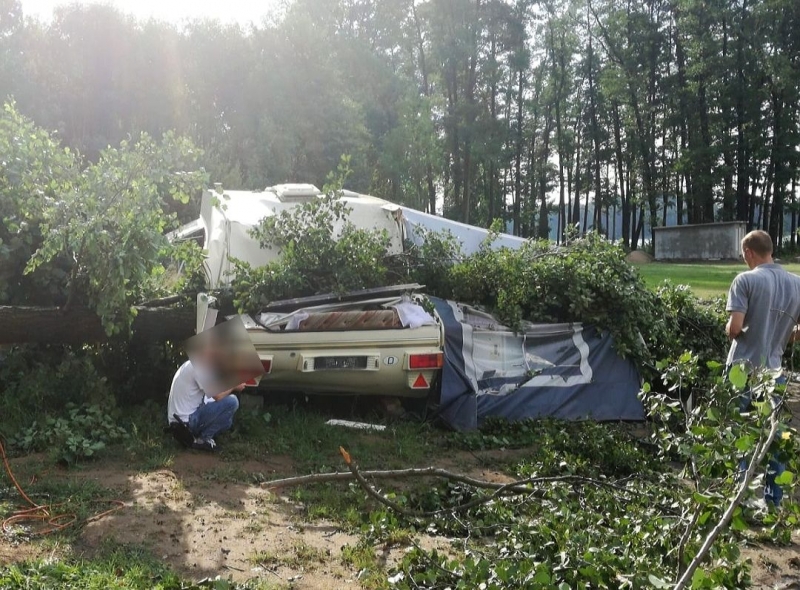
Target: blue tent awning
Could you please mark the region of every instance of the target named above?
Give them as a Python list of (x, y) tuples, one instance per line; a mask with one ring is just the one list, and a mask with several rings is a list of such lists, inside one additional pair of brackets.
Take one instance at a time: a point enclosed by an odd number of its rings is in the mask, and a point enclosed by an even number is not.
[(443, 323), (445, 340), (439, 416), (458, 431), (477, 428), (487, 417), (502, 417), (512, 421), (529, 418), (554, 417), (569, 420), (643, 420), (645, 416), (642, 404), (638, 397), (642, 380), (634, 363), (617, 355), (610, 334), (579, 324), (546, 324), (526, 326), (523, 333), (515, 333), (502, 327), (486, 325), (485, 319), (471, 317), (468, 309), (452, 302), (431, 298)]

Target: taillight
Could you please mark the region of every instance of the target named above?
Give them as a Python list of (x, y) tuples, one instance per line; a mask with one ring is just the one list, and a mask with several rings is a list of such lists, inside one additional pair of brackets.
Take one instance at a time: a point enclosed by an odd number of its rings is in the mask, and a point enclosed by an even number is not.
[(264, 373), (269, 374), (271, 371), (272, 359), (262, 359), (261, 362), (262, 366), (264, 370)]
[(425, 354), (413, 354), (409, 356), (409, 369), (413, 370), (432, 369), (440, 369), (443, 365), (443, 355), (440, 351), (439, 353)]

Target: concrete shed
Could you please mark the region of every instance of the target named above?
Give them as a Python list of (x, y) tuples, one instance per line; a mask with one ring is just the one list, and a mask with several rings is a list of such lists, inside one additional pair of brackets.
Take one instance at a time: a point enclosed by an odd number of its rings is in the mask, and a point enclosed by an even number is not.
[(705, 224), (686, 225), (654, 228), (654, 248), (656, 260), (740, 260), (740, 244), (747, 231), (745, 222), (736, 221)]

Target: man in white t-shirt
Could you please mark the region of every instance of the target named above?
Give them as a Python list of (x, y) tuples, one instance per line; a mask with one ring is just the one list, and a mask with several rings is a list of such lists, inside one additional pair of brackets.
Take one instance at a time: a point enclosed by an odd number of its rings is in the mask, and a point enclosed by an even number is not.
[[(191, 361), (186, 361), (177, 371), (173, 379), (170, 391), (167, 411), (170, 424), (180, 421), (187, 424), (194, 437), (193, 448), (201, 450), (214, 451), (218, 450), (214, 437), (219, 433), (230, 429), (233, 423), (233, 418), (239, 406), (238, 398), (232, 393), (242, 391), (246, 385), (241, 384), (233, 388), (214, 395), (209, 395), (207, 388), (214, 380), (212, 375), (208, 374), (200, 367), (193, 365)], [(207, 402), (206, 397), (214, 401)]]

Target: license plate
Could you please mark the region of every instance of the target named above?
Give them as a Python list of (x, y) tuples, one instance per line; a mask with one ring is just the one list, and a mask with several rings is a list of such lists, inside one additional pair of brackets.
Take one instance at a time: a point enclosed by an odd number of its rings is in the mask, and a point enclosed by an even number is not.
[(314, 371), (325, 370), (365, 370), (367, 367), (367, 356), (327, 356), (323, 357), (314, 357)]

